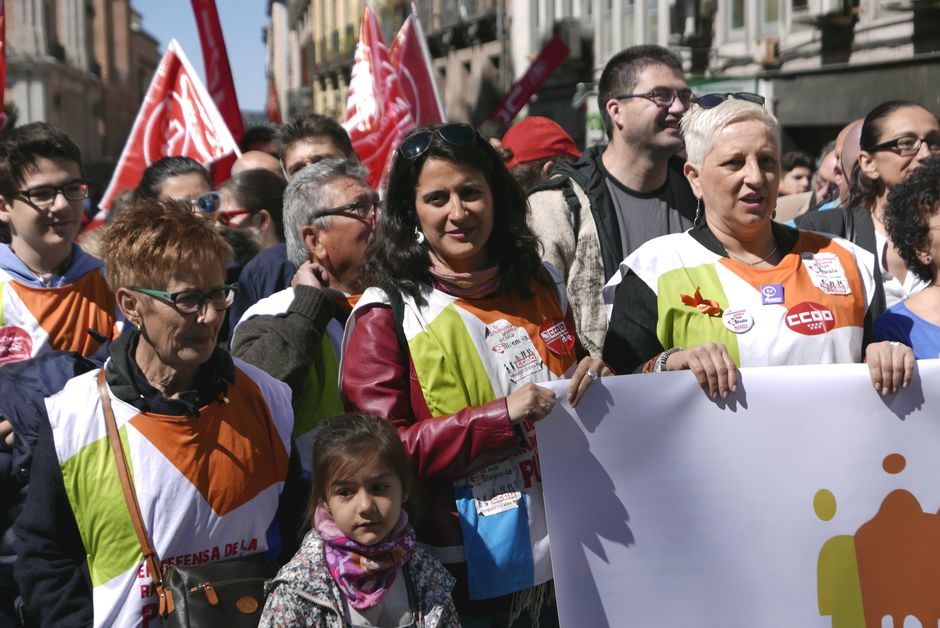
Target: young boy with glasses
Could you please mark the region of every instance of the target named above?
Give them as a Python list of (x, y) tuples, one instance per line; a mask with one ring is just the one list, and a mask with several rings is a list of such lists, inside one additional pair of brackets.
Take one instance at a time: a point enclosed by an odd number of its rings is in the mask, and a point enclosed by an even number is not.
[(103, 339), (113, 337), (119, 316), (114, 296), (105, 282), (100, 261), (82, 251), (74, 241), (80, 229), (84, 203), (88, 196), (89, 186), (83, 175), (79, 148), (61, 131), (46, 123), (34, 123), (13, 129), (0, 140), (0, 220), (10, 228), (11, 244), (0, 245), (0, 365), (27, 359), (47, 350), (75, 351), (85, 356), (93, 354)]

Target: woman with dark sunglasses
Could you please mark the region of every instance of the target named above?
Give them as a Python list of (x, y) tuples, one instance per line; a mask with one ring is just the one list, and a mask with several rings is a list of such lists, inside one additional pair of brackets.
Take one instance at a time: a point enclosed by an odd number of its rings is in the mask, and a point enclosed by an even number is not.
[(557, 626), (554, 609), (542, 608), (549, 596), (551, 572), (533, 423), (550, 414), (556, 402), (555, 393), (536, 384), (571, 377), (566, 400), (576, 405), (596, 378), (611, 372), (601, 361), (587, 357), (577, 339), (561, 276), (541, 264), (537, 240), (526, 224), (527, 201), (497, 152), (467, 124), (449, 124), (415, 130), (400, 143), (390, 175), (386, 206), (379, 219), (364, 271), (374, 287), (366, 291), (347, 323), (340, 386), (348, 409), (384, 416), (397, 427), (414, 466), (418, 482), (429, 496), (429, 514), (415, 525), (419, 539), (458, 577), (453, 599), (467, 625), (494, 620), (508, 626), (521, 612)]
[(622, 261), (621, 272), (605, 286), (605, 301), (612, 306), (603, 357), (617, 372), (648, 372), (690, 370), (710, 398), (726, 397), (737, 389), (737, 367), (858, 362), (865, 356), (874, 386), (884, 395), (909, 384), (915, 362), (910, 348), (896, 343), (868, 343), (871, 326), (870, 309), (874, 283), (871, 257), (863, 250), (843, 240), (782, 226), (772, 221), (780, 177), (780, 129), (775, 117), (764, 109), (757, 95), (722, 94), (701, 97), (682, 120), (681, 127), (688, 156), (684, 170), (701, 209), (694, 225), (688, 232), (653, 239)]
[(807, 213), (796, 221), (799, 227), (838, 235), (852, 241), (875, 256), (876, 295), (873, 305), (873, 318), (880, 316), (884, 311), (923, 289), (928, 283), (905, 264), (884, 225), (884, 214), (887, 200), (893, 189), (934, 155), (940, 154), (940, 125), (935, 115), (921, 105), (913, 101), (894, 100), (880, 104), (866, 116), (861, 131), (859, 160), (852, 173), (846, 173), (851, 177), (849, 199), (843, 199), (839, 210)]

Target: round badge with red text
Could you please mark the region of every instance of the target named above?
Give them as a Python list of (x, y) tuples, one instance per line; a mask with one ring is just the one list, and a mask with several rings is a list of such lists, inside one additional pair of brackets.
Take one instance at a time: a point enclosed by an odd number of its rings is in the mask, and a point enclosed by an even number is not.
[(22, 361), (30, 358), (32, 349), (32, 340), (29, 334), (24, 330), (15, 326), (5, 326), (0, 328), (0, 366), (14, 362)]
[(560, 356), (567, 355), (574, 349), (575, 343), (575, 337), (565, 320), (558, 318), (553, 318), (545, 320), (541, 325), (539, 333), (541, 338), (553, 354)]
[(795, 305), (788, 310), (785, 319), (786, 325), (793, 331), (805, 335), (820, 335), (832, 330), (835, 326), (834, 315), (830, 309), (818, 303), (806, 301)]

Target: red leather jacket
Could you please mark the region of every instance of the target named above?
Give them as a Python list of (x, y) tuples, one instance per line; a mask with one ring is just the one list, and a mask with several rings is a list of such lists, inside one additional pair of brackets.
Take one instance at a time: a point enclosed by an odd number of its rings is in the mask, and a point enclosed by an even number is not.
[[(449, 417), (432, 418), (410, 358), (406, 364), (396, 337), (394, 315), (389, 307), (377, 304), (366, 307), (359, 317), (344, 352), (341, 382), (341, 391), (347, 410), (366, 412), (388, 419), (396, 426), (411, 461), (417, 485), (413, 490), (421, 488), (422, 516), (414, 523), (418, 540), (434, 547), (462, 546), (463, 542), (451, 483), (521, 452), (526, 445), (522, 434), (511, 427), (505, 397), (481, 406), (466, 408)], [(452, 595), (459, 612), (473, 615), (508, 610), (511, 596), (481, 601), (469, 601), (467, 592), (466, 563), (446, 565), (458, 580)]]
[(425, 513), (415, 527), (420, 541), (436, 547), (458, 546), (463, 544), (452, 489), (452, 482), (519, 453), (525, 449), (524, 439), (511, 427), (505, 397), (478, 407), (466, 408), (449, 417), (432, 418), (411, 361), (406, 364), (397, 340), (393, 313), (389, 307), (376, 304), (368, 307), (359, 316), (344, 353), (341, 392), (347, 409), (371, 413), (389, 420), (396, 426), (411, 461), (416, 481), (425, 489)]

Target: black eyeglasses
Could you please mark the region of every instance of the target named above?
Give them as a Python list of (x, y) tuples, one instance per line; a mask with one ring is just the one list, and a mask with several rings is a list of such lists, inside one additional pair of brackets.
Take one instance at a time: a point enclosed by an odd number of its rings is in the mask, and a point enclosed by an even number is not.
[(688, 107), (691, 103), (693, 99), (693, 92), (689, 89), (674, 89), (662, 87), (657, 87), (645, 93), (640, 93), (628, 94), (612, 97), (617, 100), (637, 98), (641, 98), (649, 100), (658, 106), (666, 108), (670, 107), (677, 97), (683, 106)]
[(69, 201), (76, 201), (86, 199), (89, 194), (89, 183), (85, 180), (75, 180), (66, 183), (60, 186), (48, 185), (37, 186), (26, 190), (16, 191), (15, 194), (26, 199), (35, 206), (42, 208), (50, 206), (54, 203), (56, 197), (60, 193)]
[(940, 153), (940, 137), (928, 137), (924, 138), (906, 137), (903, 137), (879, 144), (872, 148), (870, 152), (883, 151), (891, 151), (903, 157), (909, 157), (917, 155), (923, 145), (926, 144), (929, 152), (933, 154)]
[(181, 199), (179, 202), (190, 207), (191, 210), (203, 213), (210, 213), (214, 212), (219, 208), (221, 200), (221, 193), (213, 191), (204, 194), (192, 199)]
[(367, 219), (381, 204), (377, 195), (370, 198), (364, 198), (352, 203), (329, 209), (316, 212), (312, 215), (311, 219), (315, 219), (345, 213), (353, 212), (358, 219)]
[(238, 288), (232, 285), (224, 285), (207, 293), (195, 290), (189, 290), (172, 293), (164, 291), (135, 287), (131, 290), (168, 301), (172, 307), (182, 314), (193, 314), (201, 311), (206, 303), (211, 303), (214, 309), (219, 312), (225, 311), (232, 305)]
[(705, 109), (713, 108), (721, 104), (730, 98), (736, 100), (740, 100), (757, 104), (761, 106), (765, 105), (765, 98), (758, 94), (747, 92), (736, 92), (734, 93), (716, 93), (706, 94), (695, 98), (694, 103)]
[(401, 156), (409, 160), (414, 160), (428, 150), (435, 134), (439, 135), (444, 141), (457, 146), (465, 146), (474, 143), (478, 137), (476, 131), (471, 125), (463, 123), (448, 123), (432, 129), (423, 130), (415, 133), (406, 138), (399, 146), (398, 150)]

